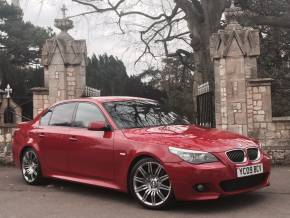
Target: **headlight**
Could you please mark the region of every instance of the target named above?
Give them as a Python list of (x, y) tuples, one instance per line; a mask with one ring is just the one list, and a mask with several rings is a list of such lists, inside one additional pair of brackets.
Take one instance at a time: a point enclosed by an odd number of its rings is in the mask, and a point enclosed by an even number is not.
[(169, 147), (169, 149), (170, 153), (174, 154), (181, 158), (181, 159), (185, 161), (193, 164), (197, 164), (208, 163), (217, 162), (218, 160), (215, 156), (209, 153), (205, 152), (190, 150), (177, 148), (173, 147)]

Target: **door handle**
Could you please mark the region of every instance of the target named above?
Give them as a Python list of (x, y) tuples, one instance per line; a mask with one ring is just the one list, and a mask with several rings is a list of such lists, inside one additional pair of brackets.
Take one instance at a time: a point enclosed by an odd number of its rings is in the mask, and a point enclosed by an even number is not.
[(45, 134), (44, 133), (40, 133), (39, 136), (40, 138), (44, 138), (45, 136)]
[(77, 141), (79, 140), (75, 137), (70, 137), (69, 140), (72, 141)]

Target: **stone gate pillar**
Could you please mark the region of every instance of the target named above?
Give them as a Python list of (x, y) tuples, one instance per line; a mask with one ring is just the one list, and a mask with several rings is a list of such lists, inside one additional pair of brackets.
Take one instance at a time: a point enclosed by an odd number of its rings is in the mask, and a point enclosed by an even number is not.
[[(86, 87), (86, 65), (87, 55), (86, 40), (76, 40), (67, 32), (73, 28), (73, 21), (67, 18), (64, 12), (64, 17), (61, 19), (55, 19), (55, 26), (62, 31), (51, 39), (48, 39), (43, 47), (42, 56), (42, 63), (44, 67), (44, 81), (45, 87), (32, 88), (33, 96), (33, 106), (34, 116), (35, 116), (49, 106), (59, 101), (64, 100), (78, 98), (82, 97)], [(66, 8), (61, 9), (65, 12)]]
[(55, 26), (62, 31), (53, 38), (47, 40), (43, 48), (42, 59), (42, 63), (44, 66), (45, 88), (49, 90), (49, 104), (52, 104), (58, 101), (63, 100), (77, 98), (81, 97), (83, 93), (86, 86), (86, 65), (87, 53), (86, 44), (85, 40), (75, 40), (67, 31), (73, 28), (73, 22), (69, 19), (64, 16), (64, 19), (55, 19)]
[(257, 58), (260, 54), (259, 33), (258, 31), (251, 28), (242, 27), (237, 21), (237, 17), (241, 15), (242, 9), (232, 4), (230, 8), (225, 11), (227, 24), (226, 28), (214, 34), (211, 38), (211, 56), (214, 62), (215, 80), (215, 99), (216, 121), (217, 128), (239, 133), (244, 135), (248, 135), (248, 125), (249, 120), (247, 116), (248, 105), (247, 92), (247, 80), (257, 78)]

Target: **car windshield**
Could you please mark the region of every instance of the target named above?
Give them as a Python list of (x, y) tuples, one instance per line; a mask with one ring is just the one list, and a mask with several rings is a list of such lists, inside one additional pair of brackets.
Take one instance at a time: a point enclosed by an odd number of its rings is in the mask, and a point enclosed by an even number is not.
[(105, 108), (112, 117), (119, 129), (139, 128), (160, 126), (177, 125), (186, 125), (190, 124), (188, 120), (184, 117), (182, 117), (173, 112), (167, 110), (158, 103), (154, 101), (138, 100), (129, 100), (131, 101), (112, 102), (108, 102), (103, 104)]

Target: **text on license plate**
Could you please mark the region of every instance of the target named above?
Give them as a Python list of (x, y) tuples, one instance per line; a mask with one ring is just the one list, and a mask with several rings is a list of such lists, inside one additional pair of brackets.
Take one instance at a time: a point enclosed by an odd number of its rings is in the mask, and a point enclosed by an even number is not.
[(254, 175), (261, 174), (263, 173), (263, 164), (259, 164), (257, 165), (253, 165), (249, 166), (241, 167), (237, 169), (237, 174), (238, 178), (243, 177)]

